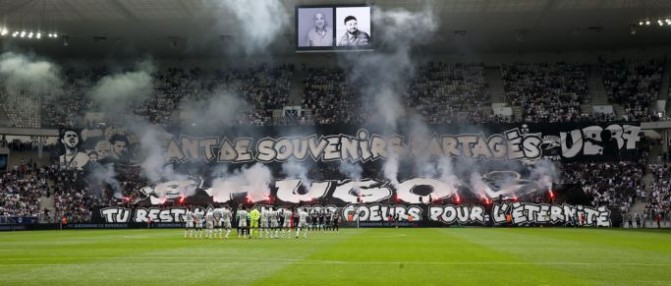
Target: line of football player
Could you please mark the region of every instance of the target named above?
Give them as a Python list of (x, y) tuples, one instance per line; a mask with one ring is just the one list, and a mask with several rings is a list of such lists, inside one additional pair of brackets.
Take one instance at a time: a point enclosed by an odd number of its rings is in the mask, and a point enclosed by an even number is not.
[(306, 239), (308, 231), (339, 231), (340, 216), (328, 209), (319, 211), (315, 210), (311, 212), (304, 208), (295, 208), (291, 210), (274, 207), (261, 207), (248, 210), (244, 206), (234, 212), (229, 206), (223, 206), (205, 214), (188, 210), (185, 215), (185, 227), (184, 238), (229, 238), (234, 222), (236, 227), (238, 238), (290, 238), (293, 234), (294, 238), (300, 238), (301, 232)]

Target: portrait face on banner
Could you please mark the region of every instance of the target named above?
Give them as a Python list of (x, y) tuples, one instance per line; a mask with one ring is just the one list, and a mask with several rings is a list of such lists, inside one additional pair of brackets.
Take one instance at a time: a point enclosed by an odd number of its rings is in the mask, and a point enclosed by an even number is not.
[(87, 154), (79, 150), (81, 139), (79, 134), (77, 130), (71, 129), (65, 129), (61, 131), (60, 142), (63, 147), (63, 153), (59, 157), (59, 164), (60, 168), (67, 169), (71, 169), (82, 170), (87, 163), (89, 162), (89, 158)]

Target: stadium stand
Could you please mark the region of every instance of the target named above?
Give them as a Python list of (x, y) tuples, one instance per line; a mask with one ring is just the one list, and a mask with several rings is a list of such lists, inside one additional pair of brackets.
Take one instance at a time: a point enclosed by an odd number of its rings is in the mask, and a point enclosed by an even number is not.
[[(402, 102), (411, 113), (419, 114), (428, 123), (465, 122), (526, 122), (613, 121), (618, 119), (615, 114), (583, 113), (580, 107), (583, 103), (589, 104), (591, 96), (587, 83), (587, 75), (593, 67), (587, 64), (550, 63), (536, 64), (507, 64), (500, 67), (503, 90), (509, 103), (522, 109), (521, 118), (503, 118), (492, 114), (483, 64), (448, 64), (440, 62), (431, 62), (420, 66), (402, 96)], [(155, 72), (152, 92), (149, 98), (131, 112), (144, 117), (152, 123), (164, 126), (180, 122), (181, 102), (208, 100), (222, 91), (237, 94), (248, 104), (248, 108), (241, 110), (232, 124), (274, 125), (360, 123), (366, 120), (358, 92), (345, 78), (345, 72), (339, 67), (308, 68), (304, 73), (304, 89), (300, 99), (303, 110), (309, 111), (310, 117), (299, 120), (273, 120), (273, 112), (287, 105), (294, 72), (294, 65), (267, 66), (260, 65), (247, 68), (220, 69), (207, 71), (201, 68), (170, 68)], [(39, 128), (57, 128), (76, 125), (85, 112), (101, 110), (86, 96), (91, 84), (111, 73), (103, 68), (78, 68), (68, 67), (63, 70), (63, 86), (45, 96), (24, 96), (29, 90), (7, 92), (6, 88), (0, 89), (0, 106), (12, 127)], [(655, 118), (651, 108), (652, 100), (657, 99), (663, 67), (660, 60), (638, 61), (602, 62), (604, 88), (613, 104), (623, 105), (628, 120), (651, 120)], [(108, 116), (108, 123), (118, 122), (118, 118)], [(88, 122), (89, 126), (99, 122)]]
[(33, 176), (26, 173), (25, 168), (14, 172), (8, 172), (3, 175), (0, 181), (0, 212), (4, 216), (37, 216), (41, 213), (39, 202), (40, 197), (47, 194), (47, 187), (45, 178), (39, 175)]
[(649, 195), (647, 198), (647, 203), (645, 209), (645, 218), (653, 221), (657, 215), (660, 214), (664, 220), (669, 220), (669, 216), (671, 213), (671, 187), (671, 165), (667, 163), (663, 164), (649, 164), (649, 170), (653, 176), (654, 180), (650, 188)]
[[(308, 68), (304, 73), (301, 107), (312, 115), (297, 121), (273, 122), (273, 111), (285, 107), (289, 102), (290, 85), (296, 73), (292, 65), (260, 65), (246, 68), (219, 69), (208, 72), (200, 68), (170, 68), (155, 72), (152, 96), (131, 111), (148, 119), (151, 123), (163, 126), (180, 124), (181, 102), (207, 101), (223, 90), (240, 95), (250, 108), (238, 111), (234, 125), (318, 124), (365, 123), (373, 113), (361, 111), (362, 102), (356, 88), (347, 80), (345, 70), (336, 67)], [(612, 114), (581, 114), (580, 105), (591, 100), (586, 78), (591, 68), (588, 64), (545, 63), (503, 65), (500, 69), (505, 94), (509, 103), (522, 108), (524, 115), (513, 122), (533, 122), (612, 121), (616, 119)], [(86, 184), (76, 171), (60, 170), (54, 165), (49, 165), (29, 175), (19, 169), (6, 173), (2, 180), (2, 212), (6, 215), (40, 215), (39, 197), (54, 194), (55, 217), (66, 216), (72, 221), (86, 221), (95, 207), (121, 204), (121, 197), (132, 199), (133, 192), (146, 184), (137, 173), (123, 173), (119, 179), (123, 191), (115, 195), (113, 190)], [(428, 123), (479, 122), (510, 122), (491, 113), (484, 64), (448, 64), (441, 62), (432, 62), (419, 66), (401, 100), (405, 107)], [(648, 197), (647, 217), (669, 212), (668, 169), (662, 165), (653, 165), (649, 167), (655, 175), (655, 184), (648, 195), (641, 182), (643, 161), (598, 163), (567, 163), (562, 166), (565, 183), (578, 183), (592, 199), (593, 206), (603, 205), (629, 212), (637, 197)], [(64, 68), (64, 85), (50, 97), (8, 96), (6, 88), (0, 88), (0, 106), (15, 127), (34, 128), (60, 128), (78, 123), (86, 112), (99, 110), (86, 94), (90, 84), (111, 73), (103, 68), (82, 69)], [(630, 120), (651, 120), (649, 108), (659, 88), (663, 68), (660, 60), (640, 61), (622, 61), (602, 63), (604, 85), (613, 103), (625, 105)], [(310, 175), (340, 177), (338, 170), (331, 165), (312, 169)], [(27, 151), (37, 148), (32, 143), (8, 142), (9, 149)], [(107, 115), (106, 123), (118, 125), (123, 114)], [(100, 122), (83, 122), (80, 127), (92, 127)], [(40, 109), (33, 108), (36, 104), (27, 101), (38, 97)], [(648, 149), (644, 145), (641, 159), (647, 156)], [(368, 173), (380, 172), (373, 168), (366, 168)], [(22, 105), (33, 106), (22, 109)]]
[(515, 106), (521, 106), (523, 111), (523, 122), (551, 122), (574, 121), (580, 119), (581, 115), (580, 104), (590, 100), (587, 83), (588, 65), (580, 64), (556, 63), (547, 63), (545, 64), (515, 64), (501, 66), (501, 72), (505, 91), (509, 102)]
[(416, 78), (410, 83), (406, 97), (407, 106), (412, 108), (421, 115), (424, 121), (430, 123), (443, 123), (455, 121), (466, 122), (483, 122), (492, 117), (490, 105), (491, 101), (489, 97), (485, 92), (487, 85), (485, 81), (483, 64), (461, 65), (455, 65), (438, 62), (433, 62), (419, 67)]
[[(463, 122), (482, 122), (491, 117), (491, 107), (488, 112), (485, 107), (489, 107), (490, 100), (485, 93), (486, 83), (484, 77), (484, 68), (483, 64), (463, 65), (456, 65), (439, 62), (432, 62), (418, 67), (415, 77), (409, 82), (407, 91), (403, 93), (402, 101), (407, 108), (422, 117), (426, 123), (444, 123), (459, 120)], [(302, 107), (311, 111), (313, 122), (317, 124), (352, 123), (361, 123), (366, 121), (366, 116), (372, 114), (361, 110), (362, 106), (357, 93), (352, 84), (347, 82), (344, 71), (339, 68), (310, 68), (304, 81), (305, 88)]]
[[(206, 100), (221, 92), (239, 95), (250, 107), (241, 111), (236, 124), (265, 125), (271, 123), (272, 110), (286, 105), (294, 67), (290, 65), (276, 66), (260, 65), (254, 67), (234, 69), (222, 69), (206, 72), (199, 68), (184, 69), (180, 68), (169, 68), (155, 73), (153, 84), (153, 89), (150, 95), (141, 105), (134, 108), (131, 113), (146, 117), (150, 123), (165, 126), (180, 121), (180, 101)], [(40, 116), (34, 116), (29, 113), (22, 113), (25, 119), (10, 113), (10, 118), (16, 127), (30, 127), (59, 128), (65, 126), (72, 126), (87, 111), (97, 111), (101, 108), (95, 105), (86, 93), (91, 82), (95, 82), (105, 76), (110, 75), (110, 71), (101, 68), (87, 69), (66, 68), (63, 74), (65, 78), (62, 88), (52, 96), (42, 101), (41, 110), (32, 113), (44, 114), (40, 122), (34, 120)], [(14, 107), (22, 104), (33, 108), (35, 104), (3, 101), (1, 106), (9, 110), (18, 110)], [(108, 116), (107, 123), (115, 123), (124, 115)], [(100, 122), (91, 122), (87, 125), (96, 124)], [(18, 100), (23, 97), (12, 96)]]
[(633, 60), (621, 59), (623, 60), (609, 62), (605, 61), (602, 62), (603, 76), (603, 84), (611, 101), (621, 105), (625, 108), (625, 115), (629, 120), (636, 121), (649, 121), (653, 118), (654, 114), (651, 108), (652, 102), (657, 99), (661, 85), (661, 80), (664, 70), (663, 65), (663, 61), (658, 59), (644, 60)]
[(640, 164), (635, 162), (620, 161), (622, 162), (600, 162), (578, 163), (574, 162), (562, 164), (562, 174), (564, 182), (568, 183), (579, 184), (587, 195), (592, 198), (592, 205), (596, 206), (600, 206), (604, 205), (612, 208), (619, 209), (624, 213), (628, 212), (633, 204), (637, 194), (640, 194), (644, 189), (641, 180), (644, 171)]

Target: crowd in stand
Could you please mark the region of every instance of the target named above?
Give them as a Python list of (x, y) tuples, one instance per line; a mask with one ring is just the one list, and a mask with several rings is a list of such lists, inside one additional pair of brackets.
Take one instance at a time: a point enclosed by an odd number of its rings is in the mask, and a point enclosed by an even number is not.
[[(8, 217), (39, 217), (42, 222), (53, 222), (64, 216), (71, 222), (85, 222), (90, 221), (92, 209), (96, 206), (110, 205), (112, 201), (102, 188), (96, 190), (94, 185), (85, 180), (80, 180), (83, 173), (72, 170), (61, 170), (56, 163), (38, 168), (27, 168), (22, 166), (8, 171), (0, 177), (0, 216), (6, 224)], [(54, 213), (40, 207), (40, 201), (41, 197), (54, 198)]]
[(644, 188), (641, 182), (644, 170), (639, 162), (620, 161), (622, 162), (614, 162), (566, 163), (562, 165), (562, 175), (564, 183), (571, 183), (581, 185), (585, 193), (592, 198), (592, 204), (596, 206), (607, 206), (621, 210), (624, 213), (628, 212), (636, 199), (643, 192)]
[(71, 170), (61, 170), (54, 166), (49, 166), (49, 177), (52, 183), (54, 195), (54, 204), (56, 213), (56, 217), (67, 217), (69, 222), (85, 222), (90, 220), (92, 212), (94, 206), (99, 206), (102, 204), (94, 199), (98, 198), (92, 194), (91, 186), (78, 179), (79, 172)]
[(615, 103), (622, 105), (629, 120), (636, 121), (649, 121), (655, 118), (654, 112), (651, 108), (651, 104), (657, 99), (661, 85), (661, 81), (664, 70), (662, 60), (655, 59), (647, 60), (639, 60), (635, 61), (622, 59), (618, 61), (608, 62), (602, 60), (603, 78), (603, 85), (610, 99)]
[(24, 168), (14, 170), (4, 173), (0, 178), (0, 215), (5, 221), (7, 216), (37, 216), (41, 214), (40, 205), (40, 198), (48, 194), (48, 188), (46, 180), (42, 173), (32, 174)]
[[(600, 65), (557, 63), (502, 65), (500, 69), (506, 99), (511, 105), (521, 107), (523, 116), (500, 116), (492, 113), (484, 64), (450, 64), (435, 62), (419, 65), (403, 89), (393, 90), (407, 114), (418, 114), (428, 123), (461, 122), (534, 122), (607, 121), (621, 119), (620, 115), (583, 113), (580, 104), (590, 103), (588, 79), (593, 70), (598, 69), (602, 72), (602, 83), (611, 102), (625, 107), (626, 118), (633, 120), (656, 120), (651, 104), (658, 96), (664, 64), (661, 60), (624, 60), (608, 62), (602, 59)], [(201, 68), (168, 68), (152, 73), (153, 90), (146, 100), (133, 108), (132, 113), (144, 117), (153, 124), (164, 125), (178, 124), (182, 119), (184, 105), (189, 102), (204, 101), (225, 92), (244, 100), (248, 107), (236, 111), (232, 125), (274, 125), (356, 123), (366, 122), (377, 112), (369, 107), (372, 97), (361, 91), (361, 82), (354, 83), (340, 67), (303, 68), (302, 117), (273, 118), (273, 110), (280, 110), (289, 104), (290, 87), (295, 73), (294, 65), (258, 66), (243, 68), (230, 68), (206, 71)], [(81, 68), (65, 67), (62, 73), (63, 85), (40, 99), (41, 127), (56, 128), (72, 125), (88, 111), (102, 110), (95, 105), (87, 94), (93, 84), (112, 72), (105, 68)], [(2, 107), (7, 111), (13, 109), (7, 100)], [(124, 118), (123, 113), (112, 116)]]
[[(288, 103), (289, 90), (294, 70), (294, 65), (282, 65), (276, 66), (260, 65), (255, 67), (222, 69), (211, 72), (205, 72), (200, 68), (185, 69), (181, 68), (171, 68), (153, 73), (153, 89), (148, 98), (139, 105), (133, 107), (132, 114), (143, 116), (152, 124), (165, 125), (173, 124), (180, 120), (181, 103), (187, 101), (207, 100), (223, 92), (234, 95), (244, 100), (248, 107), (246, 110), (240, 110), (236, 121), (227, 124), (241, 124), (266, 125), (271, 122), (273, 109), (280, 109)], [(85, 69), (65, 68), (63, 74), (63, 86), (53, 92), (54, 94), (41, 100), (42, 127), (51, 128), (60, 128), (64, 126), (72, 126), (74, 122), (82, 118), (85, 112), (101, 110), (105, 108), (94, 104), (87, 93), (93, 84), (111, 72), (102, 68)], [(108, 118), (110, 122), (118, 121), (125, 114), (114, 114), (112, 118)]]
[(104, 69), (99, 67), (76, 69), (72, 67), (67, 67), (62, 71), (63, 79), (63, 85), (54, 91), (52, 95), (43, 99), (41, 106), (42, 114), (42, 127), (49, 128), (61, 128), (65, 126), (72, 126), (76, 119), (81, 118), (84, 112), (93, 108), (92, 101), (87, 95), (92, 83), (95, 83), (108, 73)]
[(360, 103), (358, 93), (354, 90), (353, 86), (348, 83), (344, 70), (337, 68), (311, 68), (306, 70), (306, 76), (304, 82), (304, 97), (301, 105), (304, 110), (309, 110), (311, 114), (313, 122), (317, 124), (354, 123), (362, 122), (365, 114), (359, 110)]
[(647, 197), (647, 202), (645, 212), (645, 219), (655, 220), (657, 215), (660, 215), (662, 219), (668, 220), (671, 213), (671, 165), (667, 163), (663, 164), (659, 163), (660, 164), (650, 164), (649, 169), (654, 179), (654, 180), (651, 186), (649, 194)]
[[(455, 65), (438, 62), (431, 62), (417, 68), (415, 76), (410, 79), (406, 90), (394, 90), (395, 95), (407, 112), (421, 116), (426, 123), (441, 123), (457, 121), (466, 122), (484, 122), (491, 114), (491, 107), (487, 113), (486, 108), (490, 101), (485, 91), (487, 86), (484, 75), (484, 65), (480, 64), (466, 65)], [(373, 109), (373, 96), (361, 96), (364, 91), (357, 89), (358, 85), (348, 81), (345, 71), (339, 68), (311, 68), (306, 70), (307, 75), (304, 81), (304, 98), (302, 104), (303, 109), (309, 110), (315, 124), (332, 124), (340, 122), (351, 123), (358, 123), (365, 122), (372, 116), (380, 113)]]
[(462, 122), (481, 122), (486, 120), (491, 113), (491, 108), (489, 112), (483, 112), (484, 108), (491, 106), (489, 96), (485, 91), (487, 87), (484, 74), (485, 68), (483, 64), (463, 65), (452, 65), (439, 62), (433, 62), (419, 67), (416, 77), (412, 80), (406, 93), (405, 101), (409, 107), (413, 108), (427, 123), (440, 123), (457, 121)]
[[(457, 65), (433, 62), (418, 67), (415, 74), (408, 82), (408, 89), (398, 91), (402, 106), (428, 123), (471, 122), (556, 122), (575, 121), (600, 122), (616, 120), (614, 114), (582, 114), (580, 104), (590, 101), (587, 80), (591, 69), (588, 65), (562, 63), (505, 65), (500, 68), (504, 90), (510, 104), (522, 107), (522, 118), (492, 115), (485, 77), (485, 69), (483, 64)], [(155, 73), (152, 96), (133, 109), (131, 113), (146, 117), (151, 123), (166, 126), (182, 121), (180, 112), (183, 102), (205, 101), (223, 91), (237, 95), (250, 107), (236, 114), (234, 125), (273, 125), (273, 110), (281, 109), (289, 103), (289, 95), (294, 69), (292, 65), (274, 66), (262, 65), (250, 68), (217, 70), (209, 73), (199, 68), (172, 68)], [(138, 172), (118, 172), (120, 193), (105, 187), (83, 182), (81, 173), (73, 170), (59, 170), (55, 165), (40, 167), (29, 163), (4, 174), (0, 181), (0, 214), (15, 216), (40, 215), (39, 200), (42, 196), (54, 196), (56, 217), (66, 216), (72, 221), (85, 221), (90, 218), (94, 207), (117, 203), (120, 196), (132, 196), (131, 190), (137, 190), (145, 185)], [(671, 206), (671, 177), (668, 165), (656, 164), (648, 167), (655, 179), (650, 193), (646, 192), (640, 181), (645, 169), (641, 162), (622, 162), (602, 163), (567, 163), (563, 165), (563, 182), (580, 184), (594, 205), (604, 205), (628, 212), (635, 200), (644, 199), (648, 202), (646, 214), (651, 218), (658, 214), (668, 214)], [(363, 123), (380, 114), (364, 108), (371, 99), (362, 99), (361, 90), (347, 78), (346, 71), (340, 68), (309, 68), (304, 70), (302, 108), (306, 115), (295, 121), (281, 121), (285, 124), (314, 124)], [(660, 87), (663, 64), (658, 60), (602, 62), (603, 84), (611, 100), (624, 106), (630, 120), (653, 119), (649, 109)], [(86, 111), (98, 109), (85, 94), (92, 83), (110, 73), (103, 69), (82, 70), (64, 69), (64, 86), (53, 99), (42, 101), (42, 126), (53, 127), (70, 125)], [(311, 177), (325, 176), (331, 178), (342, 177), (336, 167), (330, 166), (323, 169), (312, 169)], [(17, 151), (35, 150), (35, 144), (3, 141), (1, 145)], [(104, 121), (119, 126), (124, 114), (108, 114)], [(367, 173), (379, 171), (367, 168)], [(93, 126), (99, 122), (88, 122)]]
[(521, 106), (523, 113), (523, 122), (559, 122), (580, 120), (582, 112), (580, 105), (588, 101), (588, 88), (587, 81), (589, 73), (589, 66), (580, 64), (556, 63), (549, 64), (524, 64), (502, 65), (501, 70), (504, 90), (509, 101), (514, 106)]

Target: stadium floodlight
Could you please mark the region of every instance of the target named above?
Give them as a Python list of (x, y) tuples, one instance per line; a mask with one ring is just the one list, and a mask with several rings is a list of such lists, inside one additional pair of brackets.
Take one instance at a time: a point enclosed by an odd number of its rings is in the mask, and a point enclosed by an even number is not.
[(36, 35), (37, 40), (38, 39), (41, 39), (41, 34), (39, 31)]
[(664, 24), (662, 20), (661, 19), (657, 21), (659, 25), (659, 26), (663, 26)]
[(646, 20), (645, 24), (648, 26), (651, 24), (650, 20)]
[(25, 31), (21, 31), (19, 35), (20, 38), (24, 38), (26, 36), (26, 32)]
[(3, 28), (1, 32), (0, 31), (0, 35), (5, 36), (9, 33), (8, 32), (7, 28)]
[(671, 19), (668, 19), (668, 17), (665, 21), (667, 25), (671, 25)]
[(58, 38), (58, 33), (53, 33), (53, 37), (56, 38)]
[(28, 34), (28, 38), (31, 39), (33, 38), (34, 33), (33, 32), (29, 32)]
[(12, 35), (12, 37), (17, 37), (19, 34), (18, 30), (17, 32), (16, 30)]
[(643, 20), (642, 22), (641, 20), (639, 23), (639, 26), (643, 26), (644, 24)]

